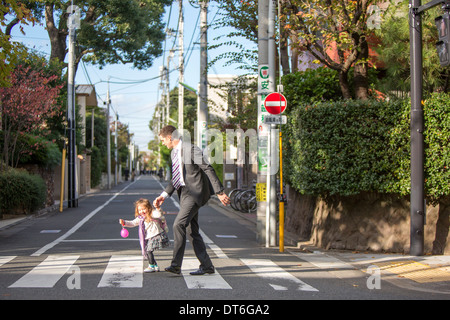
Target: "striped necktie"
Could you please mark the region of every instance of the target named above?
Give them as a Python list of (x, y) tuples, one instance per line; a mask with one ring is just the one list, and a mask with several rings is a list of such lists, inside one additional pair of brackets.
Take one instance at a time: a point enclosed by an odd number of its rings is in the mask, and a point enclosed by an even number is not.
[(172, 165), (172, 181), (174, 188), (178, 190), (181, 185), (180, 176), (181, 175), (180, 164), (178, 154), (178, 150), (176, 149), (173, 150)]

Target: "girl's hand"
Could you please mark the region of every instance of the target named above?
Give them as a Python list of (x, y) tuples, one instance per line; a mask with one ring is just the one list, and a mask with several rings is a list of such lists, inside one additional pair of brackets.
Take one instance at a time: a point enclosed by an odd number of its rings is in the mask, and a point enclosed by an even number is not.
[(123, 227), (124, 225), (125, 224), (123, 219), (119, 219), (119, 222)]

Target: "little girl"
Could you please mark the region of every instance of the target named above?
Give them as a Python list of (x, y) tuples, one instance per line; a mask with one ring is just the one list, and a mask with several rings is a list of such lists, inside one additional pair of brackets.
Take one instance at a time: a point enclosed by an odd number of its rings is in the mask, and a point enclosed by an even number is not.
[(169, 246), (169, 240), (167, 235), (168, 229), (166, 220), (159, 208), (154, 210), (149, 200), (145, 199), (140, 199), (135, 202), (135, 220), (130, 221), (119, 219), (119, 223), (123, 226), (128, 227), (134, 227), (139, 226), (139, 238), (143, 256), (147, 258), (149, 262), (149, 266), (143, 272), (152, 272), (159, 271), (159, 268), (154, 257), (153, 251), (159, 249)]

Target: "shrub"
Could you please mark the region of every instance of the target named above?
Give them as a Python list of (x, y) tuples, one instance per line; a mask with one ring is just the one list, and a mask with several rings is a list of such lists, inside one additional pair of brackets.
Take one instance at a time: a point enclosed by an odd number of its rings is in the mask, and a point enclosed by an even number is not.
[(293, 148), (288, 148), (288, 155), (289, 181), (294, 188), (303, 193), (317, 195), (353, 195), (365, 191), (372, 191), (383, 192), (386, 188), (388, 178), (396, 163), (396, 154), (387, 145), (389, 132), (394, 125), (398, 106), (386, 107), (386, 103), (377, 101), (364, 102), (356, 100), (345, 100), (334, 102), (328, 102), (297, 108), (290, 114), (289, 121), (290, 125), (287, 131), (288, 142)]
[(2, 214), (7, 213), (30, 213), (44, 206), (46, 198), (46, 185), (43, 179), (37, 175), (29, 175), (26, 171), (22, 170), (9, 169), (8, 171), (2, 172), (0, 174), (0, 210)]
[[(401, 100), (388, 102), (375, 101), (343, 100), (306, 105), (297, 102), (288, 115), (288, 125), (283, 127), (287, 140), (285, 144), (285, 161), (286, 175), (290, 184), (299, 192), (312, 195), (353, 195), (365, 192), (392, 193), (402, 195), (410, 195), (410, 102)], [(428, 199), (435, 201), (450, 194), (450, 128), (450, 94), (432, 94), (424, 103), (425, 133), (425, 191)]]
[(317, 102), (320, 101), (334, 100), (342, 98), (342, 94), (340, 89), (339, 82), (338, 73), (330, 68), (321, 67), (316, 69), (309, 69), (305, 71), (285, 75), (282, 79), (282, 82), (284, 86), (284, 94), (288, 97), (289, 105), (292, 106), (292, 102), (304, 104)]
[(424, 101), (424, 112), (425, 130), (424, 134), (425, 152), (425, 185), (426, 193), (431, 200), (435, 201), (447, 195), (450, 195), (450, 104), (450, 94), (438, 93), (434, 93)]

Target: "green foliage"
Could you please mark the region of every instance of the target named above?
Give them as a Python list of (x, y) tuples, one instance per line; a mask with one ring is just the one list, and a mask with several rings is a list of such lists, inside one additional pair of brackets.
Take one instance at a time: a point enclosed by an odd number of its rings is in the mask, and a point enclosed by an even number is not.
[(442, 197), (450, 194), (450, 112), (450, 94), (443, 94), (433, 93), (429, 99), (425, 100), (424, 110), (425, 126), (426, 129), (424, 137), (425, 143), (425, 176), (426, 180), (425, 184), (426, 192), (433, 201), (437, 200)]
[(59, 148), (56, 144), (41, 137), (32, 135), (25, 135), (21, 137), (22, 143), (27, 144), (26, 150), (30, 150), (30, 152), (23, 154), (20, 159), (20, 163), (23, 164), (30, 163), (37, 164), (42, 167), (53, 167), (61, 163), (62, 154)]
[[(75, 3), (81, 8), (81, 28), (78, 32), (77, 39), (81, 54), (85, 54), (84, 59), (102, 67), (108, 64), (125, 63), (133, 63), (134, 68), (145, 69), (152, 65), (154, 58), (162, 53), (161, 43), (164, 39), (164, 25), (162, 21), (165, 6), (171, 3), (166, 0), (143, 0), (139, 1), (133, 0), (88, 0)], [(59, 12), (59, 16), (65, 13), (65, 9)]]
[(46, 197), (46, 185), (43, 179), (37, 175), (31, 175), (23, 170), (10, 169), (10, 170), (0, 173), (0, 212), (4, 214), (7, 213), (30, 213), (44, 206)]
[(91, 150), (91, 187), (93, 187), (98, 186), (101, 182), (101, 176), (103, 170), (104, 172), (106, 166), (103, 160), (103, 158), (99, 148), (97, 146), (93, 146)]
[[(396, 90), (404, 93), (410, 90), (410, 28), (408, 15), (409, 9), (409, 0), (401, 0), (395, 6), (392, 2), (386, 11), (383, 15), (383, 21), (380, 28), (376, 30), (376, 35), (380, 42), (378, 47), (373, 47), (379, 55), (379, 60), (383, 62), (386, 70), (387, 76), (382, 79), (380, 90), (387, 93)], [(435, 44), (437, 41), (438, 33), (435, 24), (435, 18), (442, 14), (442, 9), (438, 6), (422, 13), (422, 34), (423, 60), (423, 80), (424, 93), (436, 91), (440, 91), (449, 92), (450, 88), (448, 80), (450, 73), (449, 68), (444, 68), (440, 66)]]
[[(217, 17), (212, 25), (214, 29), (226, 30), (226, 28), (232, 28), (233, 31), (226, 33), (221, 32), (221, 35), (214, 39), (215, 41), (222, 40), (223, 42), (207, 46), (209, 50), (220, 49), (227, 45), (228, 49), (224, 52), (220, 53), (207, 64), (212, 67), (217, 62), (225, 60), (222, 66), (235, 66), (236, 69), (240, 69), (246, 71), (250, 74), (257, 73), (257, 68), (258, 52), (257, 48), (258, 30), (257, 32), (258, 20), (257, 16), (258, 10), (258, 5), (257, 1), (250, 0), (246, 1), (234, 0), (218, 0), (217, 2), (219, 9)], [(235, 50), (230, 50), (229, 47), (234, 47)]]
[(393, 152), (386, 146), (389, 130), (394, 124), (390, 122), (395, 118), (394, 114), (398, 108), (387, 108), (386, 103), (376, 101), (343, 100), (335, 102), (328, 102), (297, 108), (289, 118), (290, 124), (288, 131), (288, 162), (289, 173), (287, 175), (291, 184), (302, 193), (321, 195), (353, 195), (365, 191), (383, 192), (389, 179), (387, 175), (395, 164), (392, 158)]
[(316, 69), (309, 69), (303, 72), (292, 73), (283, 76), (282, 83), (284, 86), (284, 92), (286, 96), (290, 96), (288, 100), (291, 106), (291, 100), (295, 103), (312, 103), (318, 101), (342, 99), (342, 94), (339, 85), (338, 73), (334, 70), (325, 67), (321, 67)]
[[(370, 100), (366, 101), (350, 100), (309, 104), (304, 104), (288, 96), (291, 106), (295, 105), (288, 118), (289, 122), (283, 129), (285, 133), (285, 161), (286, 175), (290, 184), (301, 193), (315, 195), (354, 195), (364, 192), (392, 193), (407, 196), (410, 192), (410, 105), (408, 101), (398, 100), (389, 102)], [(438, 201), (442, 197), (450, 194), (450, 187), (448, 183), (450, 176), (450, 118), (448, 111), (450, 104), (450, 94), (432, 94), (424, 103), (425, 129), (425, 186), (427, 198), (432, 201)]]

